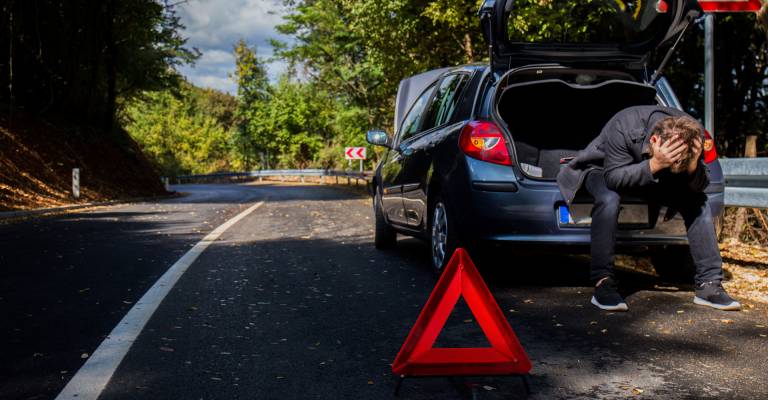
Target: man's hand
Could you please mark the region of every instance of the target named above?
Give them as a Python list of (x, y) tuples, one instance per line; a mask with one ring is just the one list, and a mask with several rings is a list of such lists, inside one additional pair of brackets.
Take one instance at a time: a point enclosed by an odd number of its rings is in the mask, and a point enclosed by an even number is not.
[(658, 137), (652, 135), (651, 140), (651, 145), (653, 149), (653, 156), (650, 161), (650, 165), (651, 173), (654, 174), (671, 166), (682, 158), (688, 146), (683, 141), (678, 138), (671, 140), (667, 140), (664, 144), (659, 143)]
[(699, 163), (699, 159), (701, 155), (703, 147), (702, 141), (700, 137), (696, 137), (693, 142), (692, 146), (693, 156), (687, 168), (688, 173), (691, 174), (695, 173)]

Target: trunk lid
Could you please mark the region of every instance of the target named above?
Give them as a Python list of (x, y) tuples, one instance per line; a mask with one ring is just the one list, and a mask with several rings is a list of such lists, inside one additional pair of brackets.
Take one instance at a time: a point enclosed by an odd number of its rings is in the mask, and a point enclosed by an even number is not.
[(701, 10), (697, 0), (485, 0), (480, 10), (481, 26), (490, 47), (491, 68), (499, 72), (518, 66), (535, 63), (567, 63), (585, 65), (619, 65), (645, 69), (650, 53), (666, 43), (680, 38), (690, 23), (700, 15)]

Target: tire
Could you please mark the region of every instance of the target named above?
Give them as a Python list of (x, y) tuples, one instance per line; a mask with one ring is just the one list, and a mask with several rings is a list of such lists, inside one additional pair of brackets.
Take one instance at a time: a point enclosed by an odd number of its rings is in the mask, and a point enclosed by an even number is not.
[(429, 222), (431, 262), (433, 272), (439, 276), (443, 271), (458, 245), (457, 234), (453, 211), (449, 204), (443, 200), (442, 196), (438, 196), (433, 202), (429, 210)]
[(690, 254), (689, 246), (670, 246), (653, 252), (651, 256), (651, 260), (655, 270), (663, 282), (682, 284), (692, 284), (694, 280), (695, 270), (695, 265)]
[(383, 214), (381, 203), (381, 199), (379, 193), (375, 191), (373, 202), (374, 216), (375, 220), (374, 241), (375, 248), (382, 250), (394, 248), (396, 245), (396, 232), (386, 221)]

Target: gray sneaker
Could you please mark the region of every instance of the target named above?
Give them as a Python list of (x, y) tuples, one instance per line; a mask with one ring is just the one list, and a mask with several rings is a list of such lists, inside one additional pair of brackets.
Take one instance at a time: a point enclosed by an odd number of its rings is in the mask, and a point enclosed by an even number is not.
[(730, 297), (722, 286), (721, 282), (715, 281), (709, 281), (696, 286), (695, 292), (694, 303), (700, 305), (708, 306), (720, 310), (737, 311), (741, 309), (741, 304)]

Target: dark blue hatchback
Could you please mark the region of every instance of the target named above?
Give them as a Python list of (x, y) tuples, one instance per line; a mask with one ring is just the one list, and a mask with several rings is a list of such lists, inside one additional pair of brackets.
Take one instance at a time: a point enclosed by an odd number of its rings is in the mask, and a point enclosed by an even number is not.
[[(571, 41), (545, 37), (539, 42), (516, 42), (515, 12), (536, 12), (537, 1), (486, 1), (480, 13), (483, 29), (491, 43), (491, 63), (433, 70), (401, 81), (397, 96), (393, 137), (381, 131), (369, 131), (368, 142), (388, 148), (377, 167), (373, 187), (373, 206), (376, 220), (375, 243), (379, 249), (394, 246), (397, 232), (430, 241), (434, 268), (439, 273), (456, 246), (478, 242), (507, 242), (564, 245), (589, 245), (591, 199), (587, 193), (578, 195), (571, 207), (567, 207), (555, 181), (560, 165), (596, 137), (606, 122), (617, 112), (630, 106), (658, 104), (681, 109), (673, 90), (657, 69), (650, 77), (647, 53), (681, 36), (698, 11), (696, 1), (636, 2), (635, 8), (618, 9), (615, 1), (553, 1), (554, 6), (583, 7), (582, 14), (598, 13), (607, 32), (596, 45), (575, 34)], [(668, 220), (665, 209), (638, 199), (622, 198), (617, 247), (632, 250), (654, 248), (652, 261), (660, 274), (689, 262), (684, 223), (679, 216)], [(707, 132), (704, 155), (712, 183), (706, 190), (715, 220), (722, 214), (724, 182), (714, 145)], [(615, 17), (617, 26), (605, 22)], [(626, 29), (610, 30), (620, 25)]]

